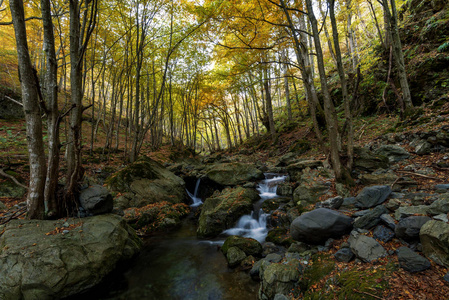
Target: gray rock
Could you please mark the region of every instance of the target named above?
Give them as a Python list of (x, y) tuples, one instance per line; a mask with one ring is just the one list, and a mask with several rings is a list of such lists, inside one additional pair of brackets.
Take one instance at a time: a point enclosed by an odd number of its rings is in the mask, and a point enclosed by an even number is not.
[(446, 223), (449, 222), (448, 215), (446, 214), (442, 214), (432, 217), (436, 220), (442, 221)]
[(249, 181), (254, 181), (259, 180), (264, 178), (263, 172), (256, 168), (253, 164), (239, 163), (220, 163), (218, 164), (214, 164), (208, 167), (207, 167), (205, 176), (217, 183), (224, 186), (233, 186), (243, 184)]
[(344, 198), (343, 202), (341, 207), (354, 207), (356, 202), (356, 201), (355, 197), (346, 197), (348, 198)]
[(388, 166), (388, 158), (382, 155), (375, 154), (366, 148), (362, 148), (354, 147), (354, 155), (355, 153), (354, 162), (354, 168), (364, 171), (373, 171), (379, 168), (382, 168), (386, 169)]
[(423, 250), (423, 252), (426, 256), (434, 261), (439, 264), (444, 266), (449, 267), (449, 224), (439, 221), (431, 220), (422, 226), (421, 230), (419, 235)]
[(431, 220), (429, 217), (423, 216), (411, 216), (400, 220), (395, 229), (395, 233), (397, 237), (406, 241), (410, 241), (417, 240), (419, 237), (420, 230), (423, 225), (427, 222)]
[(353, 259), (354, 255), (350, 248), (341, 248), (343, 249), (339, 249), (334, 255), (337, 261), (344, 262), (349, 262)]
[(286, 295), (280, 294), (276, 294), (274, 298), (274, 300), (288, 300), (290, 299), (285, 296)]
[(305, 213), (294, 220), (291, 225), (290, 230), (291, 235), (295, 240), (313, 244), (323, 243), (330, 238), (338, 238), (350, 231), (352, 227), (352, 219), (342, 214), (332, 210), (324, 208), (320, 208), (309, 212)]
[(416, 206), (407, 206), (399, 207), (395, 212), (395, 218), (396, 220), (400, 220), (411, 216), (418, 215), (422, 215), (426, 216), (429, 212), (430, 206), (424, 205), (420, 205)]
[(387, 256), (386, 250), (374, 239), (358, 233), (353, 231), (350, 236), (348, 240), (350, 247), (352, 251), (358, 258), (364, 262), (371, 262), (383, 257)]
[(407, 247), (402, 247), (397, 250), (398, 259), (400, 267), (411, 273), (420, 272), (428, 269), (432, 266), (429, 260), (421, 256)]
[(395, 230), (396, 224), (393, 218), (388, 214), (384, 214), (380, 216), (381, 221), (386, 225), (393, 230)]
[(295, 189), (293, 193), (293, 199), (296, 204), (300, 206), (304, 207), (311, 204), (315, 204), (318, 200), (320, 196), (324, 195), (325, 193), (329, 191), (329, 186), (323, 183), (319, 182), (314, 182), (311, 184), (302, 184)]
[(424, 140), (420, 140), (422, 141), (417, 142), (417, 144), (415, 147), (415, 153), (419, 155), (425, 155), (430, 153), (431, 151), (432, 145), (426, 141)]
[(69, 234), (63, 234), (45, 235), (57, 227), (61, 227), (65, 221), (61, 220), (54, 221), (30, 220), (13, 220), (9, 222), (0, 238), (0, 299), (8, 300), (19, 299), (59, 299), (82, 292), (97, 284), (109, 273), (115, 268), (118, 262), (129, 259), (137, 253), (141, 246), (141, 241), (121, 217), (109, 214), (79, 219), (67, 219), (68, 223), (81, 226), (71, 229)]
[(264, 259), (266, 261), (272, 263), (278, 263), (282, 260), (282, 256), (276, 253), (270, 253), (272, 254), (268, 254)]
[(321, 207), (326, 208), (335, 209), (339, 209), (343, 203), (344, 200), (343, 197), (339, 196), (337, 196), (318, 203), (316, 205), (317, 208)]
[(356, 197), (356, 201), (355, 206), (361, 208), (370, 208), (378, 205), (383, 203), (388, 197), (392, 191), (390, 186), (377, 186), (365, 187)]
[(445, 193), (440, 195), (438, 200), (434, 201), (429, 207), (428, 213), (432, 215), (445, 214), (449, 213), (449, 193)]
[(374, 208), (364, 215), (356, 219), (354, 223), (354, 228), (358, 228), (369, 229), (377, 225), (380, 221), (380, 216), (387, 213), (387, 209), (382, 205), (379, 205)]
[(287, 182), (283, 182), (285, 183), (281, 183), (277, 186), (276, 193), (277, 195), (282, 196), (292, 196), (293, 194), (293, 188), (291, 184)]
[(238, 266), (246, 257), (246, 254), (240, 249), (236, 247), (230, 247), (227, 252), (226, 255), (226, 259), (227, 257), (228, 264), (231, 268), (234, 267)]
[(390, 229), (382, 225), (378, 225), (373, 232), (373, 236), (376, 240), (384, 242), (389, 242), (394, 236), (394, 232)]
[(449, 190), (449, 184), (437, 184), (436, 186), (435, 184), (435, 189), (444, 190)]
[(390, 163), (394, 163), (406, 159), (410, 157), (410, 153), (403, 148), (399, 146), (395, 145), (382, 145), (377, 149), (373, 152), (378, 155), (382, 155), (387, 157)]
[(80, 196), (80, 203), (83, 208), (88, 212), (94, 215), (103, 214), (111, 212), (113, 208), (113, 199), (107, 188), (99, 185), (95, 185), (81, 191)]
[(274, 263), (269, 265), (264, 269), (263, 274), (260, 279), (262, 279), (259, 291), (259, 299), (273, 299), (276, 294), (289, 295), (291, 291), (297, 288), (301, 277), (302, 268), (298, 260), (293, 259), (286, 264), (278, 264)]

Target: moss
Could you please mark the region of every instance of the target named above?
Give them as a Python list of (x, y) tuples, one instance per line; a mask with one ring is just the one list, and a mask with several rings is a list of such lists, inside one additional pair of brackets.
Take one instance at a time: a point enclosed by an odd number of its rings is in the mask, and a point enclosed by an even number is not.
[(285, 247), (289, 247), (294, 241), (291, 237), (288, 231), (288, 229), (282, 228), (276, 228), (270, 231), (269, 231), (267, 236), (266, 239), (267, 242), (271, 242), (275, 244), (284, 246)]
[[(303, 279), (300, 284), (302, 292), (305, 292), (309, 290), (311, 286), (317, 283), (326, 276), (333, 270), (335, 266), (335, 262), (329, 255), (323, 254), (315, 254), (312, 259), (312, 264), (305, 270), (304, 274)], [(304, 297), (307, 299), (318, 299), (312, 297), (308, 298)], [(312, 294), (306, 293), (305, 295), (313, 296)]]

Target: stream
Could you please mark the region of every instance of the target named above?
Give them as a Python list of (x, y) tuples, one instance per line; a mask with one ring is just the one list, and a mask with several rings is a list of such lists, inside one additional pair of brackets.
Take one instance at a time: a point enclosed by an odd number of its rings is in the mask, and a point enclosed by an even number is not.
[[(235, 227), (227, 230), (215, 240), (201, 240), (196, 237), (196, 225), (192, 215), (184, 220), (180, 228), (172, 232), (158, 235), (145, 239), (143, 249), (139, 255), (124, 272), (118, 271), (99, 286), (82, 296), (83, 299), (131, 299), (184, 299), (242, 299), (246, 300), (257, 299), (259, 284), (251, 279), (247, 273), (228, 268), (226, 260), (219, 247), (224, 241), (227, 235), (239, 235), (247, 237), (251, 237), (263, 242), (267, 234), (267, 215), (260, 208), (264, 200), (276, 197), (276, 185), (285, 178), (274, 174), (267, 174), (267, 179), (261, 182), (258, 188), (261, 198), (254, 206), (254, 210), (250, 215), (242, 216)], [(193, 196), (190, 192), (189, 194), (193, 201), (192, 208), (200, 205), (203, 201), (196, 197), (199, 186), (198, 180)]]

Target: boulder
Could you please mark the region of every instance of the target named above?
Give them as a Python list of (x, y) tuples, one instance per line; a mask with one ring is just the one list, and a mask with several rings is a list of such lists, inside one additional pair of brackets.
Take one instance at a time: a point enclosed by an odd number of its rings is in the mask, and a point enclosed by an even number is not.
[(99, 185), (94, 185), (82, 190), (79, 197), (81, 206), (89, 213), (93, 215), (103, 214), (112, 212), (113, 206), (113, 199), (107, 188)]
[(288, 295), (294, 290), (298, 287), (299, 281), (301, 277), (302, 272), (302, 268), (298, 260), (294, 259), (285, 264), (277, 263), (273, 263), (265, 267), (261, 279), (262, 279), (259, 291), (259, 299), (273, 299), (277, 294)]
[(417, 240), (419, 237), (421, 227), (426, 223), (432, 219), (426, 216), (411, 216), (401, 220), (396, 224), (395, 233), (396, 237), (402, 239), (406, 241), (410, 241)]
[(423, 250), (423, 252), (427, 257), (431, 259), (437, 263), (446, 267), (449, 267), (449, 224), (439, 221), (431, 220), (422, 226), (419, 235)]
[(293, 199), (295, 203), (299, 206), (304, 207), (311, 204), (315, 204), (319, 199), (319, 197), (323, 195), (329, 191), (329, 186), (324, 183), (315, 181), (310, 184), (308, 183), (304, 183), (299, 186), (294, 190), (293, 195)]
[(429, 260), (421, 256), (412, 250), (406, 247), (400, 247), (397, 251), (398, 259), (400, 267), (411, 273), (420, 272), (428, 269), (432, 266)]
[(240, 217), (251, 212), (254, 202), (259, 199), (259, 196), (255, 190), (251, 189), (246, 189), (242, 187), (237, 187), (235, 188), (227, 188), (220, 192), (216, 192), (212, 197), (207, 198), (204, 202), (199, 219), (197, 234), (200, 237), (208, 238), (218, 236), (223, 230), (233, 227)]
[(219, 164), (214, 164), (206, 168), (205, 172), (205, 176), (211, 180), (223, 186), (234, 186), (243, 184), (249, 181), (255, 181), (259, 180), (264, 179), (264, 174), (252, 164), (242, 163), (217, 163)]
[(365, 187), (356, 197), (355, 202), (355, 206), (362, 209), (369, 208), (382, 204), (388, 197), (392, 191), (390, 186), (382, 185), (378, 186)]
[(412, 216), (420, 215), (425, 216), (429, 213), (430, 206), (424, 205), (420, 205), (416, 206), (403, 206), (396, 209), (395, 214), (395, 220), (399, 220)]
[(291, 164), (287, 166), (287, 171), (290, 176), (294, 181), (298, 181), (300, 178), (303, 170), (307, 168), (314, 169), (323, 166), (323, 165), (322, 161), (316, 160), (301, 160), (301, 161)]
[(384, 205), (379, 205), (354, 221), (354, 228), (370, 229), (371, 228), (377, 225), (380, 221), (380, 216), (388, 212)]
[(380, 155), (387, 157), (390, 163), (395, 163), (405, 159), (408, 159), (410, 157), (410, 153), (403, 148), (397, 145), (382, 145), (374, 151), (375, 154)]
[(131, 192), (133, 196), (129, 203), (132, 206), (136, 206), (141, 207), (152, 203), (164, 201), (172, 203), (179, 203), (184, 202), (187, 198), (184, 181), (182, 179), (166, 169), (159, 163), (149, 158), (143, 157), (136, 162), (131, 164), (109, 177), (106, 181), (111, 190), (123, 193)]
[(354, 255), (350, 248), (341, 248), (343, 249), (339, 249), (334, 255), (337, 261), (344, 262), (349, 262), (353, 259)]
[(280, 196), (286, 196), (291, 197), (293, 194), (293, 188), (292, 184), (287, 182), (283, 182), (278, 185), (276, 190), (276, 194)]
[(386, 250), (374, 239), (370, 237), (363, 235), (353, 231), (348, 240), (349, 245), (350, 243), (350, 248), (355, 255), (360, 259), (365, 262), (371, 262), (386, 256), (387, 254)]
[(342, 214), (332, 210), (324, 208), (321, 208), (305, 213), (294, 220), (291, 225), (290, 232), (294, 240), (312, 244), (318, 244), (323, 243), (330, 238), (338, 238), (350, 231), (352, 227), (352, 218), (346, 216)]
[(344, 199), (343, 197), (339, 196), (331, 198), (330, 198), (324, 201), (317, 203), (316, 206), (318, 208), (320, 207), (334, 209), (339, 209), (343, 203)]
[(362, 148), (354, 147), (354, 168), (359, 170), (371, 172), (376, 170), (380, 168), (384, 169), (388, 168), (388, 158), (382, 155), (375, 154), (366, 148)]
[[(141, 246), (141, 241), (120, 216), (108, 214), (80, 219), (73, 219), (52, 221), (32, 220), (12, 220), (6, 225), (4, 233), (0, 237), (0, 288), (0, 299), (8, 300), (21, 299), (58, 299), (79, 293), (97, 284), (121, 262), (130, 258), (138, 252)], [(60, 232), (63, 228), (65, 233)]]
[(228, 262), (228, 265), (231, 267), (235, 267), (239, 265), (246, 257), (246, 254), (242, 250), (237, 247), (230, 247), (226, 253), (226, 257)]
[(380, 225), (376, 227), (373, 232), (373, 236), (376, 240), (384, 242), (389, 242), (394, 236), (395, 235), (393, 231), (389, 228), (382, 225)]
[(222, 247), (221, 246), (221, 251), (226, 255), (228, 251), (231, 247), (236, 247), (243, 251), (246, 255), (259, 256), (261, 255), (262, 251), (262, 245), (256, 240), (251, 238), (247, 238), (233, 235), (235, 236), (229, 236), (225, 241)]

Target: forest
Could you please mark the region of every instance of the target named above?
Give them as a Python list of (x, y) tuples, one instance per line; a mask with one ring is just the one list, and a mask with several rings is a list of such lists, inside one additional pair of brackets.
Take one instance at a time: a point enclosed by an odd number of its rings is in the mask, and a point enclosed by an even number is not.
[(449, 295), (449, 3), (445, 0), (108, 0), (0, 0), (0, 269), (0, 299), (236, 299), (443, 299)]

